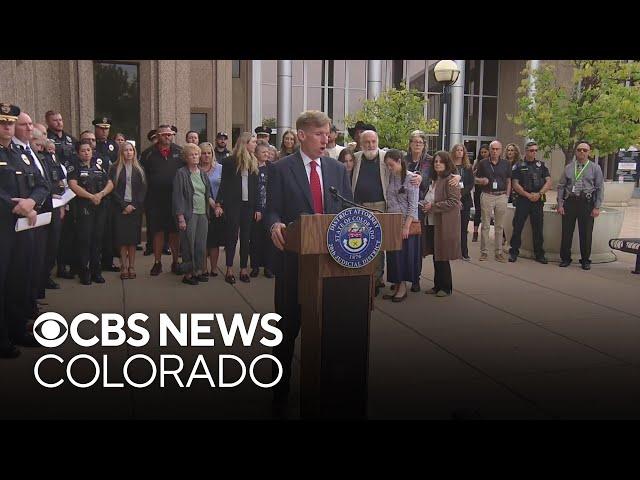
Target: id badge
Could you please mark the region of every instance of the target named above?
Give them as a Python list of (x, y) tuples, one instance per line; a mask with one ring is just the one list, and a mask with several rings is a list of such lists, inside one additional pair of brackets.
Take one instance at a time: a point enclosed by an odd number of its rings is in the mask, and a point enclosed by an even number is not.
[(575, 195), (576, 191), (576, 186), (575, 183), (572, 187), (572, 193), (574, 193)]
[(459, 187), (461, 190), (464, 189), (464, 183), (461, 179), (459, 183)]
[(498, 185), (497, 181), (494, 180), (492, 184), (492, 188), (493, 190), (497, 190), (498, 189)]

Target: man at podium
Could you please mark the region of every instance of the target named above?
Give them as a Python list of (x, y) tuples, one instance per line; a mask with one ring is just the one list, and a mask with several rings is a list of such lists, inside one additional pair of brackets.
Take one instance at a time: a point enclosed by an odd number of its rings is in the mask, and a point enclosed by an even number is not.
[[(279, 326), (283, 334), (283, 341), (274, 350), (274, 354), (283, 365), (283, 377), (274, 388), (274, 410), (282, 412), (286, 406), (289, 389), (289, 383), (295, 340), (299, 333), (301, 312), (298, 297), (298, 256), (294, 253), (284, 251), (286, 232), (286, 226), (306, 214), (336, 214), (344, 209), (342, 201), (330, 193), (330, 188), (334, 186), (338, 193), (349, 201), (353, 200), (351, 187), (345, 166), (329, 156), (326, 151), (331, 124), (331, 120), (325, 113), (318, 111), (305, 111), (297, 119), (296, 126), (300, 149), (293, 154), (285, 157), (272, 165), (267, 190), (266, 221), (277, 252), (274, 262), (274, 272), (276, 277), (274, 298), (275, 312), (282, 316)], [(274, 366), (274, 379), (278, 372)]]

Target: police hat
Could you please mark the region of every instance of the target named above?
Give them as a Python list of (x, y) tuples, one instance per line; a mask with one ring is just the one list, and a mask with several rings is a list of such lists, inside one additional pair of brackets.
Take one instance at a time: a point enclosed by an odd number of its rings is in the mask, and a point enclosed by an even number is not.
[(227, 133), (223, 132), (218, 132), (215, 139), (222, 138), (228, 139), (228, 137)]
[(357, 121), (353, 128), (352, 127), (348, 128), (348, 131), (351, 138), (354, 138), (356, 130), (364, 131), (367, 130), (377, 131), (375, 127), (371, 124), (368, 124), (362, 121)]
[(9, 122), (16, 122), (19, 115), (21, 111), (18, 106), (7, 103), (0, 103), (0, 121)]
[(254, 129), (256, 134), (260, 134), (271, 135), (272, 131), (270, 127), (266, 126), (259, 126)]
[(155, 129), (153, 129), (148, 132), (147, 137), (149, 141), (152, 141), (155, 136), (156, 138), (157, 132), (157, 130)]
[(110, 128), (112, 123), (111, 121), (112, 120), (107, 117), (101, 117), (94, 119), (92, 123), (93, 125), (101, 128), (108, 129)]

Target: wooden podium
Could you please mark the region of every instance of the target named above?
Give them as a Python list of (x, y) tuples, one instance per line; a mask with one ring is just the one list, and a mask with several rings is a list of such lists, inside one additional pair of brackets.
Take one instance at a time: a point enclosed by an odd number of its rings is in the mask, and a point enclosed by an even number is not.
[[(301, 418), (366, 418), (367, 410), (368, 358), (369, 344), (369, 323), (375, 295), (375, 260), (361, 268), (347, 268), (340, 265), (330, 256), (327, 246), (327, 230), (335, 215), (331, 214), (304, 215), (287, 227), (285, 250), (298, 253), (298, 299), (301, 306)], [(402, 215), (397, 213), (374, 213), (382, 228), (382, 244), (380, 252), (402, 249)]]

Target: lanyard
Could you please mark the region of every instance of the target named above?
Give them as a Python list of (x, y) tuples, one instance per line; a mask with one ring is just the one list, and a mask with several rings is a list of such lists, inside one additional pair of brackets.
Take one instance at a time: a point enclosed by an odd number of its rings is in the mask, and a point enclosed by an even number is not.
[(589, 164), (589, 160), (587, 160), (587, 161), (578, 174), (578, 168), (577, 167), (578, 163), (577, 161), (574, 165), (574, 175), (576, 182), (580, 179), (583, 173)]

